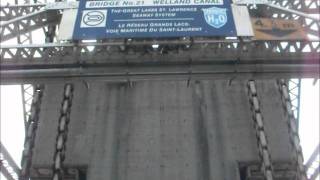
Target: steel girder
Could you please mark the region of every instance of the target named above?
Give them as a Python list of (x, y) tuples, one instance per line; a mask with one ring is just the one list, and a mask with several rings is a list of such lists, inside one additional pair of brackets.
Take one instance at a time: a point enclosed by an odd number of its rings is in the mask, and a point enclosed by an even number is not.
[[(244, 42), (238, 38), (233, 39), (195, 38), (182, 38), (163, 40), (133, 40), (131, 39), (98, 41), (94, 43), (49, 43), (37, 45), (24, 45), (2, 46), (0, 50), (0, 60), (2, 80), (10, 77), (12, 83), (14, 77), (8, 74), (15, 72), (24, 74), (35, 80), (35, 76), (30, 72), (35, 71), (39, 68), (45, 73), (56, 72), (50, 76), (56, 75), (62, 77), (69, 75), (62, 75), (64, 70), (61, 65), (82, 67), (89, 66), (98, 68), (102, 64), (108, 66), (114, 63), (120, 67), (125, 67), (120, 64), (126, 62), (127, 64), (139, 62), (142, 68), (147, 63), (153, 63), (158, 64), (170, 62), (169, 65), (184, 62), (184, 65), (190, 65), (189, 61), (200, 61), (204, 60), (212, 64), (221, 61), (226, 60), (226, 67), (229, 61), (243, 63), (250, 62), (250, 65), (258, 67), (250, 70), (249, 73), (265, 73), (267, 70), (265, 64), (279, 65), (275, 68), (285, 68), (285, 71), (280, 72), (269, 70), (274, 73), (272, 77), (281, 77), (285, 74), (290, 77), (317, 77), (319, 72), (317, 69), (320, 63), (318, 57), (320, 52), (319, 35), (318, 38), (312, 41), (256, 41)], [(312, 20), (306, 20), (306, 18), (283, 11), (264, 6), (258, 6), (259, 11), (268, 10), (266, 16), (270, 13), (269, 17), (279, 17), (287, 19), (298, 19), (303, 23), (309, 34), (317, 35), (319, 31), (319, 22)], [(275, 3), (288, 8), (303, 11), (304, 9), (318, 7), (319, 5), (318, 0), (294, 1), (288, 1), (274, 0)], [(228, 72), (235, 66), (229, 64), (227, 70), (220, 72)], [(161, 45), (158, 48), (151, 48), (155, 44)], [(12, 37), (17, 36), (13, 32)], [(37, 27), (43, 27), (46, 25), (41, 25)], [(104, 72), (98, 75), (103, 76)], [(91, 66), (93, 64), (99, 66)], [(55, 18), (58, 16), (51, 16)]]
[[(320, 35), (319, 37), (320, 24), (319, 20), (312, 20), (305, 17), (300, 16), (284, 11), (278, 10), (280, 11), (275, 11), (270, 15), (269, 16), (271, 17), (287, 19), (291, 19), (298, 20), (303, 25), (304, 29), (308, 34), (314, 36), (311, 38), (317, 39), (317, 42), (305, 42), (307, 47), (312, 45), (313, 44), (317, 44), (319, 43)], [(318, 17), (314, 16), (314, 18), (319, 18), (319, 13), (318, 9), (320, 8), (320, 1), (318, 0), (293, 0), (289, 1), (277, 0), (273, 0), (273, 3), (282, 7), (289, 9), (295, 10), (306, 13), (310, 15), (318, 15)], [(291, 87), (290, 91), (293, 105), (295, 113), (298, 121), (299, 117), (299, 108), (300, 88), (301, 80), (297, 79), (295, 80), (290, 80)], [(320, 52), (319, 48), (315, 49), (310, 51), (317, 53)], [(302, 52), (297, 49), (294, 50), (297, 52)]]
[[(278, 10), (267, 8), (267, 12), (265, 9), (266, 8), (259, 7), (259, 11), (261, 9), (262, 12), (266, 12), (270, 17), (278, 17), (286, 19), (299, 19), (304, 25), (306, 29), (309, 33), (319, 37), (319, 25), (319, 21), (309, 19), (307, 20), (303, 17), (277, 9)], [(320, 7), (318, 0), (293, 0), (289, 1), (277, 0), (273, 0), (273, 3), (281, 6), (287, 8), (307, 13), (315, 14), (319, 14), (318, 10)], [(10, 12), (14, 13), (13, 17), (19, 17), (19, 15), (28, 15), (24, 13), (29, 11), (35, 13), (39, 11), (45, 4), (38, 4), (34, 5), (30, 5), (8, 6), (4, 6), (0, 7), (1, 11), (3, 15), (2, 20), (3, 21), (7, 19), (9, 20), (12, 16), (10, 16)], [(12, 33), (10, 37), (4, 38), (4, 40), (10, 38), (14, 37), (18, 34), (10, 28)], [(57, 16), (49, 15), (54, 19), (58, 20), (61, 17)], [(42, 24), (37, 24), (40, 26), (45, 26)], [(38, 22), (35, 19), (34, 22)]]
[[(288, 1), (278, 0), (274, 0), (274, 3), (290, 9), (292, 9), (308, 13), (320, 18), (320, 11), (319, 13), (320, 5), (320, 1), (318, 0), (296, 0)], [(304, 27), (305, 31), (309, 34), (315, 36), (313, 37), (318, 39), (319, 42), (320, 37), (319, 32), (320, 34), (320, 23), (318, 19), (318, 21), (309, 19), (304, 17), (295, 15), (281, 11), (277, 12), (275, 11), (272, 16), (274, 17), (288, 19), (292, 19), (299, 20), (302, 24)]]
[[(25, 134), (27, 134), (27, 124), (28, 118), (30, 114), (31, 107), (33, 96), (33, 86), (28, 84), (24, 85), (25, 84), (21, 84), (21, 91), (23, 108), (24, 115), (23, 113), (25, 129)], [(33, 42), (32, 38), (32, 34), (30, 31), (29, 33), (21, 34), (17, 38), (17, 42), (20, 44), (32, 44)], [(28, 9), (25, 11), (30, 12), (35, 12), (33, 11), (38, 10), (42, 7), (39, 5), (35, 5), (25, 4), (24, 6), (30, 7), (31, 5), (31, 9), (26, 8)], [(26, 0), (25, 3), (30, 3), (28, 2), (30, 1)], [(36, 0), (34, 0), (35, 3)], [(18, 1), (15, 2), (18, 3)], [(38, 7), (33, 7), (36, 6)], [(18, 6), (17, 4), (16, 6)]]
[[(267, 8), (269, 9), (260, 8), (262, 12), (268, 12), (264, 14), (269, 14), (270, 17), (278, 17), (286, 19), (299, 19), (304, 25), (307, 31), (315, 36), (319, 36), (317, 32), (319, 32), (319, 22), (310, 19), (306, 20), (306, 18), (299, 16), (277, 9), (278, 10)], [(273, 0), (273, 3), (289, 9), (297, 10), (303, 12), (311, 14), (319, 14), (318, 9), (320, 8), (320, 4), (318, 0), (292, 0), (288, 1), (278, 0)], [(36, 4), (32, 5), (24, 5), (8, 6), (4, 6), (0, 7), (1, 11), (1, 16), (2, 21), (12, 20), (12, 17), (17, 17), (26, 16), (25, 12), (26, 13), (35, 13), (40, 11), (44, 4)], [(18, 34), (11, 30), (11, 34), (10, 38), (14, 37), (14, 36)], [(55, 16), (49, 15), (54, 19), (58, 20), (61, 17)], [(43, 24), (39, 24), (40, 26), (44, 26)], [(35, 19), (34, 22), (38, 22)], [(2, 38), (5, 39), (7, 38)]]
[[(52, 78), (56, 77), (65, 78), (69, 76), (78, 77), (110, 77), (117, 74), (122, 77), (128, 74), (142, 75), (146, 72), (151, 71), (152, 76), (169, 75), (171, 74), (171, 78), (176, 78), (175, 74), (192, 75), (196, 73), (205, 74), (208, 72), (208, 76), (202, 76), (204, 79), (214, 75), (226, 73), (226, 76), (219, 76), (220, 78), (233, 76), (242, 74), (246, 74), (246, 77), (257, 75), (273, 78), (292, 77), (318, 77), (319, 71), (319, 43), (309, 48), (309, 44), (302, 42), (283, 42), (285, 47), (278, 48), (278, 42), (241, 42), (237, 39), (231, 40), (205, 39), (185, 39), (173, 41), (148, 41), (144, 40), (138, 41), (114, 41), (90, 43), (73, 43), (65, 44), (52, 43), (41, 45), (2, 46), (0, 54), (1, 59), (1, 74), (2, 82), (7, 79), (11, 82), (20, 79), (19, 82), (28, 78), (33, 80), (25, 82), (33, 82), (38, 78)], [(198, 65), (210, 67), (212, 69), (197, 69), (190, 68)], [(128, 65), (132, 65), (139, 68), (139, 71), (133, 70), (126, 70)], [(152, 48), (150, 44), (161, 44), (157, 49)], [(106, 67), (102, 70), (97, 70), (101, 67)], [(307, 48), (309, 52), (302, 52)], [(114, 66), (118, 68), (109, 69)], [(147, 68), (151, 63), (152, 67)], [(68, 67), (76, 68), (71, 70)], [(178, 68), (179, 63), (182, 68)], [(174, 69), (180, 69), (175, 72)], [(67, 72), (74, 72), (70, 74)]]
[[(66, 45), (52, 44), (37, 47), (31, 46), (19, 48), (15, 47), (15, 53), (21, 53), (19, 57), (15, 55), (11, 59), (6, 58), (1, 62), (2, 68), (1, 73), (2, 83), (19, 82), (33, 83), (39, 81), (49, 82), (49, 80), (66, 79), (79, 79), (116, 80), (162, 79), (181, 79), (196, 78), (201, 79), (224, 78), (279, 78), (284, 77), (288, 78), (299, 77), (317, 77), (319, 73), (320, 65), (318, 57), (319, 53), (296, 53), (284, 52), (280, 53), (271, 51), (259, 51), (259, 45), (248, 49), (250, 43), (230, 43), (224, 47), (227, 43), (199, 44), (192, 45), (188, 48), (183, 46), (166, 52), (166, 46), (162, 47), (160, 45), (159, 50), (148, 49), (149, 51), (143, 46), (140, 47), (145, 51), (138, 51), (137, 46), (125, 46), (121, 49), (122, 45), (112, 44), (98, 45), (94, 44), (70, 44)], [(2, 53), (6, 52), (10, 54), (14, 50), (7, 48), (2, 49)], [(229, 48), (236, 44), (241, 48)]]
[[(320, 16), (319, 10), (320, 8), (320, 1), (318, 0), (294, 0), (288, 1), (278, 0), (274, 0), (274, 3), (287, 8), (304, 12), (311, 14), (319, 18)], [(309, 19), (304, 17), (285, 12), (280, 10), (281, 11), (275, 11), (272, 13), (272, 17), (278, 18), (291, 19), (299, 20), (302, 24), (303, 25), (306, 32), (314, 36), (319, 40), (320, 36), (319, 37), (320, 23), (318, 19), (318, 21)]]
[(300, 10), (298, 11), (304, 12), (310, 14), (319, 14), (319, 11), (316, 9), (320, 7), (320, 3), (319, 0), (292, 0), (288, 1), (278, 0), (271, 0), (276, 4), (281, 5), (283, 7), (287, 7), (291, 9)]
[(0, 141), (0, 168), (1, 172), (7, 179), (8, 180), (18, 180), (18, 176), (19, 176), (20, 169), (11, 156), (3, 144)]
[(1, 21), (8, 21), (18, 17), (21, 17), (29, 14), (32, 13), (39, 11), (41, 8), (45, 6), (45, 4), (26, 4), (22, 5), (14, 5), (0, 6), (0, 17)]
[[(198, 53), (194, 53), (194, 51), (202, 51), (210, 54), (204, 54), (215, 57), (229, 55), (225, 53), (238, 54), (242, 54), (243, 53), (253, 57), (255, 55), (263, 57), (269, 57), (275, 55), (275, 57), (284, 55), (300, 57), (303, 58), (300, 60), (308, 59), (308, 56), (312, 56), (319, 55), (320, 51), (320, 43), (317, 41), (312, 42), (298, 41), (284, 41), (280, 42), (276, 41), (256, 41), (244, 42), (237, 39), (229, 39), (219, 40), (207, 38), (197, 38), (189, 39), (181, 38), (183, 39), (169, 40), (132, 40), (128, 41), (122, 40), (113, 40), (101, 42), (85, 43), (52, 43), (33, 45), (3, 45), (0, 49), (1, 65), (4, 65), (8, 62), (19, 64), (22, 64), (28, 62), (25, 60), (46, 63), (48, 60), (53, 61), (57, 59), (73, 58), (73, 55), (77, 55), (78, 58), (84, 57), (90, 54), (94, 58), (98, 59), (108, 56), (120, 56), (137, 55), (170, 54), (174, 54), (178, 53), (181, 54), (202, 55)], [(160, 46), (157, 48), (153, 48), (154, 43)]]
[[(278, 17), (286, 19), (299, 19), (304, 25), (306, 30), (310, 34), (319, 38), (319, 25), (320, 25), (319, 21), (309, 19), (307, 20), (303, 17), (296, 15), (277, 9), (270, 9), (270, 7), (259, 7), (259, 11), (261, 9), (262, 12), (268, 12), (267, 15), (269, 14), (270, 17)], [(3, 32), (1, 33), (2, 41), (4, 41), (15, 37), (26, 32), (25, 30), (30, 31), (36, 29), (42, 26), (43, 27), (49, 25), (40, 21), (39, 22), (39, 18), (31, 16), (34, 18), (27, 19), (32, 21), (32, 23), (22, 23), (20, 22), (21, 20), (15, 22), (10, 25), (3, 27), (2, 30), (6, 29), (7, 33)], [(273, 3), (283, 7), (303, 12), (307, 9), (311, 9), (311, 12), (315, 12), (319, 7), (319, 0), (294, 0), (290, 1), (274, 0)], [(37, 5), (33, 5), (5, 6), (1, 7), (2, 14), (5, 14), (3, 18), (5, 19), (9, 19), (8, 12), (13, 12), (18, 15), (14, 16), (16, 17), (19, 15), (29, 16), (20, 12), (25, 12), (25, 10), (35, 13), (42, 14), (40, 9), (45, 5), (43, 4), (39, 4)], [(59, 14), (56, 11), (55, 14), (51, 14), (48, 16), (42, 18), (42, 20), (49, 22), (53, 21), (58, 22), (60, 18)], [(26, 24), (29, 26), (29, 29), (24, 28), (20, 28), (19, 31), (17, 24), (19, 24), (23, 27)], [(46, 19), (50, 17), (50, 20)], [(35, 26), (30, 26), (32, 24)]]
[(285, 78), (296, 78), (298, 73), (301, 75), (298, 77), (313, 77), (317, 74), (316, 70), (320, 68), (320, 66), (312, 64), (299, 66), (296, 64), (287, 65), (286, 63), (264, 64), (250, 64), (246, 62), (239, 64), (238, 63), (234, 69), (235, 64), (216, 62), (218, 63), (212, 63), (190, 64), (186, 63), (182, 64), (171, 64), (155, 63), (143, 65), (141, 63), (137, 64), (132, 63), (126, 64), (106, 65), (96, 64), (91, 66), (89, 65), (81, 65), (68, 67), (68, 64), (59, 66), (55, 68), (38, 68), (19, 70), (5, 70), (1, 72), (2, 79), (1, 83), (5, 84), (16, 83), (50, 83), (80, 81), (96, 81), (119, 82), (125, 82), (145, 80), (186, 80), (184, 81), (197, 80), (228, 79), (231, 81), (237, 79), (259, 79), (264, 78), (275, 79), (284, 77)]
[(27, 130), (27, 124), (28, 118), (30, 114), (31, 106), (33, 98), (33, 86), (29, 84), (22, 84), (21, 86), (22, 102), (23, 106), (23, 110), (24, 114), (23, 113), (24, 118), (25, 130)]
[(60, 16), (56, 11), (51, 11), (39, 10), (41, 11), (34, 12), (29, 14), (22, 17), (16, 18), (12, 20), (7, 21), (0, 25), (0, 40), (1, 42), (9, 40), (15, 38), (17, 38), (19, 35), (27, 33), (46, 26), (52, 24), (56, 24), (59, 22)]
[(314, 151), (311, 155), (308, 161), (307, 161), (305, 166), (306, 166), (307, 171), (310, 175), (310, 180), (316, 180), (317, 176), (318, 178), (320, 174), (320, 144), (318, 144)]
[(301, 79), (290, 79), (288, 83), (289, 85), (289, 90), (292, 107), (293, 112), (294, 111), (295, 118), (297, 122), (296, 121), (297, 127), (297, 129), (299, 129), (299, 125), (300, 111), (300, 103), (301, 85)]

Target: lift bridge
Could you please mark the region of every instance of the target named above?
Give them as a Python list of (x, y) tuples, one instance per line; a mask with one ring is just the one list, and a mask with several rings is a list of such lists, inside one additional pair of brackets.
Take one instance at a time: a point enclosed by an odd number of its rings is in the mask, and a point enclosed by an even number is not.
[[(20, 84), (23, 96), (25, 129), (25, 142), (20, 167), (16, 164), (2, 143), (1, 146), (1, 172), (9, 180), (50, 180), (240, 180), (315, 180), (319, 174), (319, 167), (309, 174), (309, 168), (319, 157), (319, 146), (314, 152), (310, 159), (304, 161), (298, 133), (298, 124), (300, 81), (291, 79), (312, 78), (319, 78), (320, 61), (319, 22), (319, 0), (272, 0), (267, 3), (247, 4), (237, 4), (248, 8), (250, 17), (284, 19), (297, 21), (309, 38), (300, 40), (292, 39), (260, 40), (250, 37), (201, 37), (97, 39), (93, 41), (77, 40), (60, 40), (56, 37), (64, 27), (59, 26), (63, 14), (67, 9), (77, 9), (77, 2), (50, 2), (26, 0), (22, 3), (15, 0), (15, 4), (0, 5), (1, 23), (0, 27), (1, 43), (0, 53), (1, 61), (1, 84)], [(45, 39), (39, 43), (33, 43), (43, 36)]]

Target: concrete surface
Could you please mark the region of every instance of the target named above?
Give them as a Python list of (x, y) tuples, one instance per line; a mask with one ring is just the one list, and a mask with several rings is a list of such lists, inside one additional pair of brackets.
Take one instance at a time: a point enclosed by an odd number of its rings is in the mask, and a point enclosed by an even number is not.
[[(239, 180), (238, 162), (258, 161), (259, 159), (253, 123), (246, 90), (246, 81), (234, 81), (230, 84), (227, 80), (191, 82), (189, 86), (183, 81), (154, 81), (134, 82), (131, 87), (126, 83), (75, 83), (74, 96), (67, 144), (66, 165), (88, 165), (88, 180)], [(290, 159), (289, 138), (280, 99), (275, 80), (257, 81), (258, 94), (260, 98), (262, 111), (265, 122), (265, 127), (269, 141), (272, 159), (278, 161)], [(41, 109), (39, 129), (37, 136), (33, 162), (34, 166), (53, 165), (53, 155), (58, 123), (59, 111), (62, 99), (63, 84), (52, 84), (46, 86)]]

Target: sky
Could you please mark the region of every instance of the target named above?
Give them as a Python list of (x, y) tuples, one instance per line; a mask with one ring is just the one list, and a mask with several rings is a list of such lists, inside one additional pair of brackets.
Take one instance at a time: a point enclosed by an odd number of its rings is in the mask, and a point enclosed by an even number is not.
[(21, 148), (23, 144), (24, 140), (24, 129), (23, 110), (20, 85), (16, 86), (1, 86), (1, 114), (1, 141), (6, 147), (10, 152), (16, 162), (20, 162), (20, 157), (22, 152)]
[[(319, 79), (315, 85), (313, 85), (315, 79), (307, 79), (302, 81), (301, 88), (301, 93), (300, 120), (299, 131), (301, 142), (301, 146), (302, 146), (305, 159), (307, 161), (317, 145), (318, 145), (320, 141), (319, 136), (320, 135), (319, 128), (319, 124), (320, 120), (319, 115), (320, 114), (319, 109), (320, 109), (319, 104), (320, 99), (319, 94), (320, 94), (319, 87), (320, 81)], [(318, 164), (314, 164), (313, 167), (319, 166), (320, 157), (318, 155)], [(319, 175), (316, 180), (320, 179)]]
[[(23, 146), (24, 140), (24, 127), (23, 110), (21, 93), (21, 89), (19, 85), (12, 85), (8, 86), (0, 86), (0, 100), (1, 98), (0, 107), (0, 140), (9, 152), (19, 167), (20, 164)], [(1, 180), (5, 180), (5, 178), (1, 175)]]
[[(300, 136), (302, 139), (301, 143), (303, 147), (316, 147), (316, 146), (319, 142), (319, 87), (319, 80), (318, 80), (316, 85), (313, 85), (313, 79), (302, 80), (302, 85), (301, 102), (300, 113), (301, 111), (300, 118)], [(304, 152), (306, 157), (309, 157), (314, 149), (305, 148)]]

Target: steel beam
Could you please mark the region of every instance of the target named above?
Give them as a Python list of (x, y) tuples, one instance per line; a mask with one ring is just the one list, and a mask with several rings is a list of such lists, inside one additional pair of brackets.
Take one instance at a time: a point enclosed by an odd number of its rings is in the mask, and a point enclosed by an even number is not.
[(1, 160), (0, 163), (0, 169), (2, 174), (6, 179), (7, 180), (18, 180), (14, 178), (10, 172), (5, 166)]
[(20, 171), (20, 169), (11, 156), (3, 144), (0, 141), (0, 152), (1, 156), (0, 161), (0, 167), (1, 171), (5, 177), (9, 180), (18, 180), (18, 176)]
[(305, 18), (309, 19), (316, 22), (317, 23), (318, 23), (320, 19), (318, 18), (320, 17), (315, 17), (310, 15), (306, 13), (291, 9), (276, 5), (272, 3), (267, 3), (266, 5), (284, 12), (297, 15), (302, 17)]
[(21, 34), (27, 33), (46, 26), (52, 24), (57, 24), (62, 16), (56, 13), (56, 11), (51, 11), (42, 10), (28, 14), (24, 16), (15, 18), (0, 24), (0, 42), (6, 41), (10, 39), (15, 38)]
[[(275, 0), (269, 5), (275, 8), (279, 8), (272, 14), (278, 14), (279, 16), (280, 17), (285, 19), (289, 18), (293, 18), (296, 17), (292, 14), (296, 14), (297, 18), (295, 18), (295, 19), (299, 18), (303, 23), (307, 32), (310, 34), (319, 38), (319, 30), (320, 24), (319, 19), (315, 17), (298, 10), (309, 8), (314, 8), (311, 3), (307, 5), (306, 3), (302, 4), (305, 6), (301, 7), (300, 8), (301, 4), (297, 3), (297, 1), (292, 1), (283, 3), (283, 1)], [(16, 27), (11, 25), (12, 26), (7, 26), (3, 28), (10, 32), (9, 34), (1, 33), (2, 38), (2, 42), (3, 41), (13, 38), (17, 36)], [(29, 26), (30, 30), (34, 30), (36, 26), (37, 27), (43, 27), (49, 25), (49, 30), (52, 29), (51, 31), (54, 32), (54, 25), (40, 23), (35, 20), (32, 21), (35, 22), (35, 27), (30, 27)], [(49, 21), (49, 17), (50, 18), (52, 18), (50, 21), (56, 21), (55, 23), (59, 22), (60, 16), (58, 15), (52, 15), (52, 14), (41, 19), (48, 21)], [(23, 20), (18, 20), (15, 24), (19, 23), (21, 27), (25, 24), (21, 22)], [(26, 29), (27, 28), (22, 28), (20, 33), (25, 33), (24, 29)], [(319, 3), (315, 2), (315, 6), (319, 7)], [(311, 22), (307, 22), (306, 19), (311, 20)], [(14, 10), (14, 6), (10, 6), (12, 10), (13, 8)], [(31, 13), (32, 14), (30, 14), (24, 16), (29, 16), (33, 14)], [(314, 27), (315, 25), (317, 28), (316, 30)], [(312, 0), (312, 2), (314, 1), (316, 0)], [(41, 5), (38, 6), (41, 7)], [(37, 12), (41, 12), (41, 10), (40, 11)], [(7, 24), (6, 21), (5, 24)], [(51, 34), (53, 33), (48, 33)], [(30, 26), (30, 22), (29, 25)]]
[(319, 177), (320, 171), (320, 166), (318, 162), (318, 165), (315, 170), (313, 174), (310, 176), (310, 180), (316, 180), (317, 177)]
[(297, 126), (297, 129), (299, 129), (299, 125), (300, 111), (300, 103), (301, 85), (301, 79), (290, 79), (288, 85), (289, 83), (289, 90), (291, 102), (295, 117)]
[(306, 164), (307, 172), (311, 173), (310, 178), (310, 180), (316, 180), (318, 176), (319, 178), (320, 172), (320, 146), (318, 145), (315, 149), (315, 150), (309, 159)]
[(25, 132), (27, 132), (27, 124), (28, 118), (30, 114), (31, 106), (33, 98), (33, 85), (27, 84), (22, 84), (21, 87), (22, 100), (23, 108), (23, 113), (25, 128)]
[(47, 4), (25, 4), (23, 5), (12, 5), (0, 6), (0, 17), (1, 21), (8, 21), (15, 18), (25, 16), (25, 15), (39, 11), (40, 9), (46, 5)]
[[(34, 80), (44, 78), (54, 79), (54, 75), (61, 78), (71, 77), (95, 79), (104, 79), (100, 77), (108, 77), (112, 79), (122, 79), (128, 75), (137, 77), (132, 79), (141, 79), (144, 74), (147, 79), (151, 79), (168, 76), (172, 79), (183, 76), (183, 79), (190, 74), (204, 78), (217, 77), (227, 77), (234, 76), (234, 73), (239, 74), (236, 76), (251, 77), (255, 74), (261, 77), (283, 78), (288, 77), (318, 77), (319, 73), (319, 43), (315, 46), (309, 49), (311, 52), (301, 52), (306, 47), (304, 42), (286, 42), (286, 48), (279, 48), (277, 43), (270, 42), (266, 50), (266, 42), (242, 42), (237, 39), (226, 40), (204, 39), (198, 39), (188, 40), (137, 41), (115, 41), (84, 43), (68, 43), (62, 44), (52, 43), (37, 45), (3, 46), (0, 53), (2, 59), (0, 62), (2, 79), (14, 81), (16, 77), (20, 83), (22, 79), (32, 79)], [(290, 52), (291, 48), (302, 49), (298, 52)], [(158, 48), (154, 49), (150, 44), (160, 44)], [(128, 70), (130, 66), (135, 68)], [(138, 67), (139, 71), (134, 69)], [(202, 67), (197, 70), (200, 65)]]
[[(152, 40), (128, 41), (120, 40), (91, 43), (52, 43), (33, 45), (3, 45), (0, 49), (1, 65), (8, 61), (9, 62), (18, 64), (25, 63), (29, 64), (34, 61), (39, 61), (44, 62), (50, 59), (52, 62), (55, 59), (63, 60), (76, 57), (80, 58), (87, 56), (94, 59), (105, 58), (113, 55), (122, 56), (134, 55), (139, 56), (143, 55), (164, 54), (175, 54), (179, 53), (186, 56), (200, 56), (223, 57), (236, 54), (236, 55), (241, 54), (254, 57), (255, 54), (259, 57), (285, 56), (284, 55), (306, 59), (311, 55), (319, 55), (320, 43), (316, 41), (307, 43), (303, 41), (291, 41), (281, 42), (273, 41), (269, 42), (265, 41), (254, 41), (246, 43), (243, 43), (236, 39), (232, 40), (217, 40), (208, 38), (206, 39), (195, 39), (179, 40)], [(152, 48), (152, 44), (157, 44), (161, 46), (157, 49)], [(30, 62), (24, 62), (24, 60), (29, 60)]]
[[(7, 74), (12, 72), (27, 73), (37, 69), (43, 70), (47, 73), (54, 71), (57, 75), (64, 70), (57, 66), (64, 65), (67, 67), (74, 66), (84, 67), (91, 63), (100, 65), (106, 63), (106, 66), (114, 63), (121, 68), (121, 63), (140, 62), (142, 67), (147, 62), (159, 62), (163, 63), (172, 62), (176, 63), (188, 61), (199, 61), (203, 60), (216, 61), (229, 61), (250, 60), (252, 66), (254, 61), (259, 61), (256, 66), (261, 66), (260, 62), (267, 62), (278, 61), (281, 68), (286, 67), (282, 74), (290, 73), (290, 77), (299, 77), (316, 76), (318, 72), (311, 68), (305, 71), (301, 69), (310, 66), (308, 65), (310, 58), (316, 68), (319, 64), (317, 57), (320, 49), (319, 39), (312, 41), (258, 41), (244, 42), (237, 38), (233, 39), (195, 38), (178, 38), (171, 40), (134, 40), (130, 39), (116, 40), (110, 40), (101, 42), (89, 43), (51, 43), (36, 45), (19, 45), (3, 46), (0, 51), (2, 73)], [(285, 2), (277, 0), (273, 2), (290, 9), (299, 10), (302, 8), (312, 7), (304, 2), (302, 7), (295, 2)], [(319, 21), (306, 24), (306, 28), (309, 29), (308, 33), (313, 34), (317, 34), (318, 30), (312, 30), (310, 27), (314, 25), (319, 25)], [(280, 10), (273, 10), (272, 12), (280, 11), (279, 14), (288, 13), (284, 18), (293, 17), (292, 13)], [(264, 71), (252, 69), (246, 73), (258, 72), (259, 73)], [(154, 44), (161, 45), (155, 49), (150, 46)], [(301, 20), (305, 17), (298, 16)], [(298, 74), (306, 72), (308, 73), (301, 75)], [(46, 34), (50, 34), (49, 29)], [(297, 69), (297, 73), (292, 71)], [(268, 66), (263, 64), (264, 68)], [(284, 78), (281, 74), (279, 77)]]
[[(307, 33), (316, 37), (319, 39), (320, 35), (319, 33), (320, 31), (320, 24), (319, 20), (320, 14), (319, 12), (320, 4), (319, 0), (292, 0), (288, 1), (278, 0), (272, 0), (273, 4), (278, 5), (284, 8), (285, 9), (278, 9), (273, 11), (270, 15), (275, 18), (292, 19), (294, 19), (300, 22), (301, 22), (304, 27), (304, 29)], [(286, 12), (285, 8), (286, 9), (289, 9), (295, 11), (305, 12), (309, 17), (305, 17), (301, 14), (296, 14), (296, 15), (291, 12)], [(311, 15), (311, 19), (309, 18)]]
[(315, 149), (306, 163), (305, 162), (306, 169), (309, 169), (314, 162), (318, 160), (317, 157), (318, 156), (320, 155), (320, 145), (319, 143)]
[(2, 69), (0, 74), (1, 76), (1, 83), (32, 83), (64, 81), (84, 80), (105, 81), (127, 81), (150, 80), (176, 80), (221, 79), (248, 79), (252, 78), (256, 79), (263, 78), (280, 78), (284, 77), (288, 78), (301, 77), (315, 77), (319, 75), (320, 66), (317, 60), (309, 60), (308, 64), (302, 63), (302, 61), (296, 61), (296, 63), (288, 64), (286, 60), (275, 60), (277, 61), (263, 60), (259, 61), (245, 60), (237, 61), (236, 59), (223, 61), (200, 61), (196, 62), (184, 61), (172, 63), (154, 62), (150, 59), (149, 63), (145, 60), (146, 63), (118, 63), (113, 64), (103, 63), (96, 63), (80, 64), (74, 65), (76, 63), (55, 65), (54, 69), (49, 66), (32, 66), (26, 69), (26, 67), (21, 67)]
[[(32, 101), (33, 90), (32, 85), (26, 85), (22, 84), (21, 86), (21, 90), (23, 109), (23, 113), (25, 128), (25, 134), (27, 134), (27, 125), (28, 117), (30, 113), (30, 109)], [(30, 31), (29, 33), (21, 34), (21, 35), (17, 37), (18, 44), (23, 44), (28, 43), (26, 44), (31, 44), (33, 43), (32, 34)], [(43, 6), (35, 5), (26, 4), (23, 6), (30, 7), (30, 6), (33, 7), (35, 6), (39, 8), (38, 9)], [(30, 3), (29, 1), (25, 1), (25, 3)], [(20, 34), (20, 30), (19, 28), (19, 32)], [(33, 1), (36, 2), (36, 0)], [(30, 12), (30, 10), (27, 11)], [(17, 0), (16, 3), (17, 4)], [(17, 6), (19, 5), (15, 5)], [(30, 91), (31, 89), (31, 93)]]

